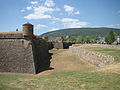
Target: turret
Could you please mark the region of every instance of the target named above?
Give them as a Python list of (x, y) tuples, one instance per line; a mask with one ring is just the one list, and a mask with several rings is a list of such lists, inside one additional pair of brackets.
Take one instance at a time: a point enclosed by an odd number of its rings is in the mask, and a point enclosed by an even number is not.
[(33, 25), (29, 23), (25, 23), (27, 24), (23, 24), (22, 27), (23, 35), (26, 36), (33, 36)]

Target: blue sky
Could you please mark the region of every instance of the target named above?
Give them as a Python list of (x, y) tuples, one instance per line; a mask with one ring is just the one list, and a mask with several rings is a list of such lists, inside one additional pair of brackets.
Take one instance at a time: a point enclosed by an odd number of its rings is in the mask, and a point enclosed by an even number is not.
[(29, 22), (33, 24), (34, 25), (35, 33), (35, 34), (39, 34), (38, 35), (43, 33), (60, 29), (68, 28), (72, 28), (91, 27), (105, 27), (120, 28), (120, 0), (0, 0), (0, 32), (14, 31), (18, 28), (19, 30), (23, 29), (21, 27), (23, 23)]

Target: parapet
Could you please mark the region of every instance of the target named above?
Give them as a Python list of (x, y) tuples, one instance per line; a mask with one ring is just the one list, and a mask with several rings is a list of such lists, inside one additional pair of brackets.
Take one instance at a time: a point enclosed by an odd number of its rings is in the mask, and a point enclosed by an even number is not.
[(17, 39), (21, 38), (32, 37), (34, 35), (33, 32), (33, 25), (29, 23), (26, 23), (22, 25), (22, 31), (18, 31), (18, 28), (16, 31), (10, 32), (0, 32), (0, 39)]
[(12, 32), (0, 32), (0, 39), (8, 39), (17, 38), (15, 39), (19, 38), (23, 38), (23, 34), (22, 31), (16, 31)]

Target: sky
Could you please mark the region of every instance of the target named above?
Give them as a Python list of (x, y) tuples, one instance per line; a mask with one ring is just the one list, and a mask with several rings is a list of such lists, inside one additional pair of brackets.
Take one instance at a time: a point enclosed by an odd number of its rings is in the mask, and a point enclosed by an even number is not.
[(51, 31), (62, 29), (70, 28), (74, 28), (97, 27), (105, 27), (116, 28), (120, 28), (120, 0), (0, 0), (0, 32), (2, 32), (15, 31), (16, 29), (21, 30), (22, 30), (22, 24), (29, 22), (30, 23), (34, 25), (34, 33), (38, 35)]

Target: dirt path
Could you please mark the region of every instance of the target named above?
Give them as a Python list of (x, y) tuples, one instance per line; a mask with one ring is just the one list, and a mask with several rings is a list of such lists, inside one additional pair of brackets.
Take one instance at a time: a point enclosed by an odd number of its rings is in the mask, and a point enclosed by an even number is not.
[(51, 61), (51, 66), (49, 66), (55, 69), (45, 71), (38, 74), (36, 75), (48, 75), (56, 72), (71, 71), (89, 71), (97, 68), (96, 67), (96, 66), (90, 64), (82, 61), (81, 62), (80, 58), (79, 58), (71, 53), (67, 50), (51, 50), (50, 52), (54, 53), (53, 54)]

